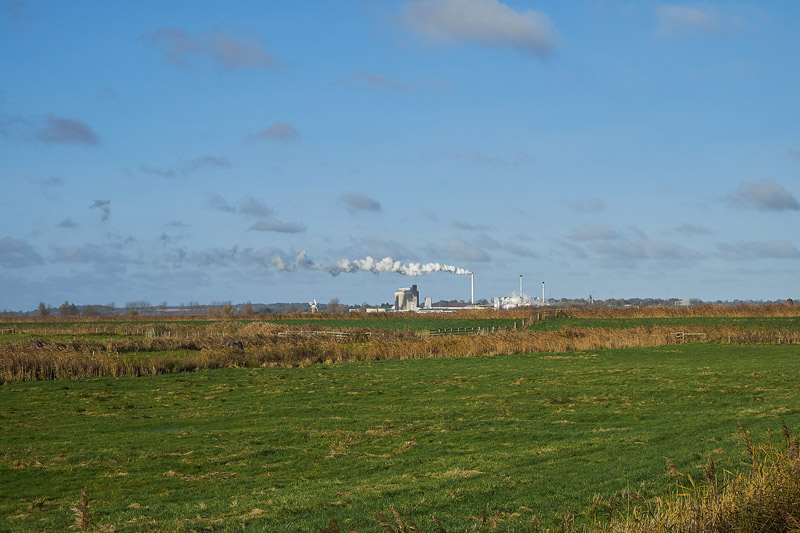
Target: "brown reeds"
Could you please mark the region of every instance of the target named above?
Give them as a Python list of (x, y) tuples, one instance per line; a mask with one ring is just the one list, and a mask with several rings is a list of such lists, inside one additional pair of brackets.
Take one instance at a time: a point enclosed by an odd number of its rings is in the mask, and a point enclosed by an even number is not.
[[(511, 330), (488, 334), (435, 337), (420, 336), (409, 331), (350, 329), (344, 338), (325, 336), (287, 335), (286, 326), (263, 323), (239, 323), (221, 322), (201, 335), (169, 336), (150, 338), (123, 338), (112, 340), (95, 340), (85, 337), (73, 337), (68, 340), (8, 343), (0, 345), (0, 382), (63, 379), (106, 376), (140, 376), (229, 367), (297, 366), (321, 363), (386, 359), (411, 359), (416, 358), (490, 356), (535, 352), (560, 352), (669, 345), (680, 341), (673, 329), (668, 327), (602, 328), (571, 328), (542, 332)], [(728, 326), (692, 326), (693, 332), (704, 334), (691, 338), (708, 342), (737, 344), (784, 343), (800, 343), (800, 332), (791, 330), (752, 329)], [(227, 345), (232, 338), (242, 343), (242, 348)], [(306, 328), (323, 333), (327, 331), (321, 325)], [(151, 352), (173, 352), (165, 355), (151, 355)]]
[(707, 304), (688, 307), (668, 307), (664, 306), (644, 307), (623, 307), (619, 308), (605, 307), (571, 308), (562, 310), (565, 316), (573, 318), (659, 318), (682, 317), (789, 317), (800, 316), (800, 306), (783, 304), (747, 305), (715, 305)]
[(680, 492), (673, 496), (636, 506), (610, 523), (596, 527), (602, 531), (643, 533), (677, 531), (692, 533), (741, 531), (746, 532), (786, 532), (800, 530), (800, 456), (798, 452), (798, 438), (792, 436), (784, 424), (784, 441), (780, 443), (768, 438), (765, 443), (755, 444), (740, 424), (740, 434), (746, 451), (748, 470), (738, 474), (728, 474), (719, 482), (712, 460), (701, 468), (707, 483), (695, 483), (689, 474), (681, 473), (671, 463), (670, 468), (679, 479)]

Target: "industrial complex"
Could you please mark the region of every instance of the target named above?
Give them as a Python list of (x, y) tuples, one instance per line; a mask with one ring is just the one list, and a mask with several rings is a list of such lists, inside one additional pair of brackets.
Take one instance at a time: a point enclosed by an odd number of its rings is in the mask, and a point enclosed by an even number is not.
[[(523, 307), (530, 307), (546, 305), (545, 292), (545, 285), (542, 281), (542, 296), (532, 298), (523, 292), (523, 275), (519, 277), (520, 288), (518, 293), (513, 293), (509, 296), (494, 297), (490, 306), (484, 305), (476, 305), (474, 298), (474, 274), (470, 274), (471, 282), (471, 292), (470, 305), (465, 308), (476, 308), (513, 309)], [(432, 307), (432, 297), (426, 297), (421, 306), (418, 287), (415, 283), (412, 287), (398, 288), (394, 294), (394, 304), (393, 311), (400, 312), (441, 312), (455, 310), (463, 310), (464, 307), (453, 308), (445, 307)]]

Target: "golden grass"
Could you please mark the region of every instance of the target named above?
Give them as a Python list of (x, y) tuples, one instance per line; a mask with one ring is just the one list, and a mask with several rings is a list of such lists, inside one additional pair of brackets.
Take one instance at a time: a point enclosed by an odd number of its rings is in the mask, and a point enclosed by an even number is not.
[[(63, 379), (106, 376), (142, 376), (228, 367), (296, 366), (333, 362), (442, 357), (492, 356), (534, 352), (555, 353), (669, 345), (678, 342), (673, 328), (663, 326), (626, 328), (569, 328), (540, 332), (513, 330), (487, 334), (435, 337), (420, 336), (409, 331), (349, 329), (349, 338), (341, 339), (318, 336), (278, 335), (287, 330), (287, 326), (258, 322), (226, 321), (188, 329), (184, 333), (152, 338), (124, 338), (116, 340), (96, 340), (80, 336), (65, 340), (44, 340), (41, 347), (31, 342), (8, 343), (0, 345), (0, 382)], [(704, 334), (705, 342), (740, 344), (800, 343), (800, 331), (717, 325), (692, 327), (692, 332)], [(232, 339), (242, 343), (243, 349), (226, 344)], [(313, 326), (317, 331), (326, 331), (322, 326)], [(168, 351), (174, 352), (167, 355), (153, 354)]]
[(766, 442), (754, 445), (747, 433), (740, 425), (740, 432), (748, 456), (748, 471), (734, 475), (728, 472), (720, 476), (711, 458), (700, 468), (704, 481), (697, 481), (688, 473), (680, 472), (671, 461), (667, 460), (670, 474), (676, 478), (676, 493), (670, 497), (634, 506), (610, 523), (597, 529), (608, 532), (654, 533), (677, 531), (690, 533), (711, 532), (783, 532), (800, 530), (800, 441), (792, 435), (784, 424), (782, 442), (775, 442), (768, 433)]

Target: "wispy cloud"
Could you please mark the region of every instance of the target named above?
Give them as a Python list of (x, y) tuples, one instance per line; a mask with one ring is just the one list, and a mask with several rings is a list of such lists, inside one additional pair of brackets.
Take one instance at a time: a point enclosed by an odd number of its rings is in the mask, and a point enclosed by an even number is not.
[(213, 210), (231, 213), (236, 213), (238, 210), (220, 195), (212, 192), (208, 194), (206, 200), (206, 205)]
[(64, 179), (57, 177), (53, 177), (49, 178), (43, 179), (37, 179), (31, 181), (46, 188), (53, 188), (62, 186), (64, 183)]
[(720, 256), (726, 259), (733, 260), (762, 259), (795, 259), (800, 258), (800, 251), (788, 241), (784, 240), (774, 240), (770, 241), (757, 241), (730, 243), (718, 243), (717, 246)]
[(71, 217), (67, 217), (57, 224), (56, 227), (61, 228), (72, 228), (79, 227), (77, 223), (73, 221)]
[(270, 232), (287, 233), (302, 233), (308, 229), (303, 225), (298, 223), (280, 221), (273, 216), (273, 209), (261, 201), (251, 197), (245, 198), (235, 205), (228, 202), (225, 198), (214, 192), (207, 194), (206, 205), (213, 210), (240, 215), (249, 218), (261, 218), (249, 227), (250, 230)]
[(285, 222), (274, 219), (265, 219), (257, 222), (250, 227), (251, 230), (271, 232), (288, 233), (301, 233), (306, 231), (307, 229), (304, 225), (290, 222)]
[(474, 224), (470, 222), (462, 220), (453, 220), (451, 225), (455, 228), (467, 231), (489, 231), (495, 228), (491, 225), (479, 224)]
[(657, 36), (667, 38), (685, 38), (700, 33), (715, 33), (721, 29), (722, 20), (720, 15), (708, 9), (678, 5), (662, 5), (657, 7), (656, 12), (658, 19)]
[(658, 23), (654, 34), (659, 38), (672, 39), (685, 39), (702, 35), (709, 36), (725, 33), (732, 30), (739, 31), (767, 23), (770, 18), (766, 13), (756, 6), (741, 4), (729, 3), (720, 8), (715, 7), (704, 4), (693, 6), (678, 4), (664, 4), (657, 7), (656, 12)]
[(743, 206), (765, 211), (800, 210), (800, 204), (794, 196), (782, 186), (771, 180), (764, 179), (758, 182), (746, 182), (742, 183), (735, 193), (731, 194), (727, 199), (728, 203), (735, 206)]
[(292, 125), (290, 123), (281, 121), (271, 124), (258, 133), (247, 134), (246, 139), (250, 141), (258, 140), (279, 141), (291, 141), (299, 138), (299, 131)]
[(378, 73), (361, 70), (358, 70), (351, 73), (346, 80), (373, 88), (384, 90), (388, 90), (403, 93), (407, 93), (415, 90), (415, 87), (407, 83), (402, 82), (385, 75)]
[(685, 223), (675, 228), (675, 232), (688, 236), (698, 236), (709, 235), (713, 233), (711, 230), (703, 226), (692, 225), (692, 224)]
[(448, 239), (442, 247), (431, 248), (430, 253), (436, 252), (445, 254), (445, 256), (457, 261), (489, 262), (490, 258), (489, 254), (478, 246), (469, 243), (460, 239)]
[(604, 201), (598, 198), (592, 198), (577, 199), (566, 202), (567, 207), (576, 212), (583, 213), (598, 213), (604, 211), (606, 207)]
[(359, 211), (379, 212), (382, 208), (381, 205), (378, 201), (363, 194), (354, 192), (344, 193), (339, 199), (339, 202), (343, 204), (350, 212)]
[(269, 217), (272, 213), (272, 209), (262, 202), (251, 197), (242, 200), (239, 206), (239, 212), (246, 215), (257, 217)]
[(96, 132), (85, 122), (79, 119), (61, 117), (52, 113), (39, 117), (25, 117), (0, 114), (0, 135), (41, 142), (49, 144), (74, 144), (91, 146), (100, 144), (100, 139)]
[(31, 246), (27, 241), (12, 238), (12, 237), (0, 238), (0, 265), (7, 268), (24, 268), (38, 265), (43, 263), (43, 259)]
[(192, 61), (201, 58), (209, 59), (214, 63), (225, 68), (242, 70), (247, 69), (257, 69), (275, 67), (276, 61), (262, 45), (259, 34), (254, 31), (233, 31), (227, 28), (218, 28), (208, 32), (194, 34), (175, 28), (161, 28), (143, 37), (143, 41), (159, 49), (170, 63), (175, 67), (186, 68), (192, 66)]
[(15, 23), (21, 23), (28, 17), (30, 9), (34, 3), (30, 0), (7, 0), (0, 3), (0, 13), (4, 15)]
[(92, 145), (99, 144), (99, 138), (95, 132), (84, 122), (78, 119), (63, 118), (53, 114), (47, 114), (44, 119), (44, 125), (38, 132), (37, 136), (41, 141), (49, 143), (68, 143)]
[(120, 244), (105, 245), (91, 244), (83, 244), (85, 245), (56, 247), (53, 250), (53, 254), (52, 261), (60, 263), (84, 263), (111, 264), (122, 265), (126, 264), (139, 263), (139, 260), (129, 256), (124, 253), (124, 246)]
[(233, 205), (220, 195), (216, 193), (211, 192), (207, 194), (206, 205), (213, 210), (242, 215), (249, 217), (271, 217), (273, 210), (263, 202), (252, 197), (248, 197), (240, 201), (237, 205)]
[(190, 172), (205, 167), (210, 167), (225, 168), (230, 167), (230, 161), (223, 157), (208, 155), (197, 157), (188, 160), (183, 163), (182, 168), (183, 172)]
[(171, 168), (162, 168), (153, 166), (145, 165), (139, 165), (140, 172), (147, 174), (163, 177), (173, 177), (177, 174), (175, 170)]
[(101, 214), (101, 221), (105, 222), (109, 220), (110, 216), (110, 200), (95, 200), (92, 205), (89, 206), (89, 209), (98, 209)]
[(703, 258), (703, 254), (697, 251), (675, 243), (646, 239), (640, 240), (629, 240), (620, 242), (607, 240), (592, 242), (587, 246), (589, 250), (616, 262), (628, 262), (642, 260), (669, 261), (683, 263), (690, 263)]
[(582, 241), (615, 240), (620, 237), (619, 233), (611, 227), (601, 224), (587, 224), (573, 229), (568, 235), (571, 240)]
[(556, 30), (547, 14), (532, 10), (518, 11), (496, 0), (415, 0), (406, 3), (402, 10), (402, 19), (405, 25), (413, 31), (433, 43), (460, 42), (472, 42), (487, 46), (512, 47), (543, 58), (551, 54), (559, 40)]
[(140, 171), (144, 173), (162, 177), (174, 177), (180, 174), (185, 175), (197, 170), (208, 167), (217, 168), (226, 168), (231, 166), (230, 161), (223, 157), (206, 155), (182, 161), (176, 168), (172, 167), (161, 167), (146, 165), (139, 165)]

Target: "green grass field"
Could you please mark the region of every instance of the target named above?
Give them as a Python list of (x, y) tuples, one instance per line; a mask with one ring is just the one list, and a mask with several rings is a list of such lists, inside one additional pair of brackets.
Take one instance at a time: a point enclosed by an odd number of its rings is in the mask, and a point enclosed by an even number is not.
[(796, 345), (730, 346), (687, 344), (679, 346), (577, 353), (345, 363), (285, 369), (231, 369), (141, 378), (12, 383), (0, 386), (0, 530), (65, 530), (75, 521), (71, 509), (86, 484), (91, 499), (90, 512), (99, 524), (112, 525), (119, 531), (187, 531), (230, 528), (258, 531), (320, 531), (334, 514), (343, 530), (378, 531), (375, 511), (386, 512), (392, 505), (427, 531), (436, 517), (451, 531), (462, 531), (476, 522), (485, 505), (490, 515), (498, 511), (504, 526), (523, 527), (534, 516), (551, 527), (566, 507), (589, 521), (595, 494), (610, 499), (629, 489), (650, 498), (671, 491), (664, 456), (674, 459), (679, 469), (693, 472), (711, 456), (724, 468), (739, 469), (743, 458), (736, 434), (739, 420), (758, 438), (779, 431), (783, 420), (795, 431), (800, 423), (800, 348)]
[(639, 327), (654, 327), (661, 326), (679, 328), (695, 326), (707, 327), (724, 326), (731, 326), (756, 329), (777, 329), (800, 330), (800, 317), (659, 317), (657, 318), (552, 318), (530, 327), (530, 329), (537, 331), (548, 331), (562, 329), (568, 327), (591, 328), (614, 328), (623, 329)]
[[(67, 321), (8, 323), (0, 323), (0, 344), (9, 343), (30, 342), (38, 339), (65, 342), (78, 338), (86, 338), (102, 342), (110, 340), (131, 339), (144, 339), (146, 330), (158, 327), (159, 331), (186, 330), (198, 331), (198, 328), (212, 328), (216, 325), (224, 327), (225, 321), (217, 320), (202, 321), (198, 320), (173, 321), (161, 319), (148, 322), (144, 319), (139, 321), (89, 321), (83, 322)], [(416, 332), (421, 332), (441, 329), (472, 328), (490, 329), (495, 328), (522, 328), (522, 319), (502, 318), (457, 318), (436, 316), (404, 315), (387, 315), (381, 318), (343, 318), (339, 316), (309, 315), (308, 318), (272, 319), (264, 318), (258, 320), (236, 319), (237, 328), (252, 322), (261, 322), (279, 324), (301, 330), (310, 326), (339, 330), (358, 329), (408, 330)]]

